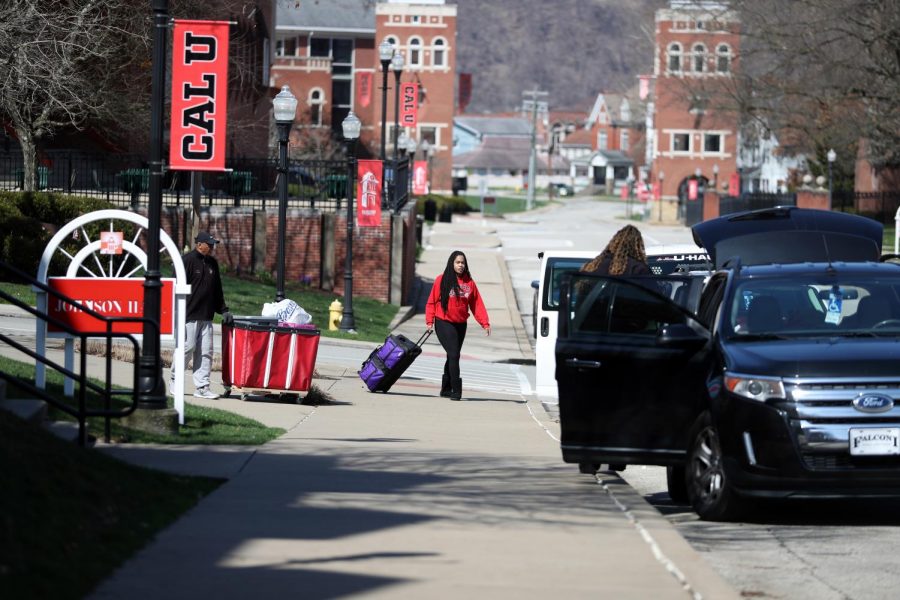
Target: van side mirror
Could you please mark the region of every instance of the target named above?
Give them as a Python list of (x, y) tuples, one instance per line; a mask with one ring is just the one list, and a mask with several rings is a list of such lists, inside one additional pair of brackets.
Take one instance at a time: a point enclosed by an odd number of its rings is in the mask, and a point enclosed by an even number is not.
[(698, 332), (686, 324), (677, 323), (673, 324), (664, 325), (657, 335), (657, 343), (664, 346), (688, 348), (701, 346), (707, 342), (708, 336)]

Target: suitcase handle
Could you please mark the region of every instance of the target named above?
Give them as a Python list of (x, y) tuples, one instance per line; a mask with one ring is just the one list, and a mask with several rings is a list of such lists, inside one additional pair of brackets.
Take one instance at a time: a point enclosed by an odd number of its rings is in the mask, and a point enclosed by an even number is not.
[(424, 334), (422, 334), (422, 335), (416, 343), (417, 346), (421, 347), (428, 338), (432, 334), (432, 330), (426, 330)]

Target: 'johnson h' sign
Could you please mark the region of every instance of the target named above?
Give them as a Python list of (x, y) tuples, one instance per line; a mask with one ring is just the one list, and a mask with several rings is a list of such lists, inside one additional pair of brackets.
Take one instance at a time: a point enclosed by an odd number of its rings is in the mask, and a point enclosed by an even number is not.
[[(75, 301), (80, 305), (106, 317), (143, 317), (144, 287), (144, 278), (78, 278), (52, 277), (47, 280), (49, 287)], [(64, 323), (82, 333), (99, 333), (106, 331), (106, 324), (80, 309), (79, 307), (63, 301), (51, 294), (48, 297), (48, 313), (50, 317)], [(160, 326), (160, 335), (170, 335), (174, 332), (173, 317), (174, 279), (162, 279)], [(143, 332), (143, 322), (132, 322), (113, 323), (113, 332), (139, 334)], [(54, 332), (63, 331), (49, 322), (47, 331)]]

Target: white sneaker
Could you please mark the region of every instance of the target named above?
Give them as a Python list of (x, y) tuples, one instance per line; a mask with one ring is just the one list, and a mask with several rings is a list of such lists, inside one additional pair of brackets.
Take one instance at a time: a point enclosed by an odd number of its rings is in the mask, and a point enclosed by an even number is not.
[(211, 399), (218, 399), (220, 396), (212, 391), (211, 391), (208, 386), (205, 387), (197, 388), (194, 393), (194, 397), (200, 398)]

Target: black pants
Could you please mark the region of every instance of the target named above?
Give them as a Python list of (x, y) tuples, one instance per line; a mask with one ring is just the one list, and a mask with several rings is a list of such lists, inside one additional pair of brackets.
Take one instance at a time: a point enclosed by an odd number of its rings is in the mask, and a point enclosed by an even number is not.
[(466, 333), (467, 323), (455, 323), (436, 318), (434, 319), (434, 329), (441, 344), (447, 354), (447, 359), (444, 366), (444, 374), (449, 376), (452, 382), (460, 378), (460, 370), (459, 363), (461, 350)]

